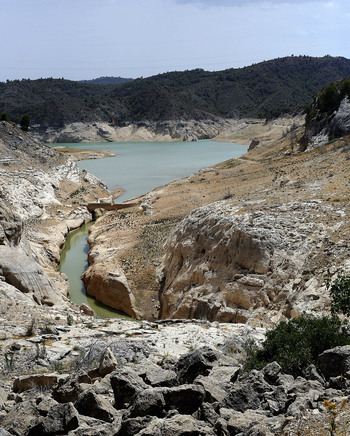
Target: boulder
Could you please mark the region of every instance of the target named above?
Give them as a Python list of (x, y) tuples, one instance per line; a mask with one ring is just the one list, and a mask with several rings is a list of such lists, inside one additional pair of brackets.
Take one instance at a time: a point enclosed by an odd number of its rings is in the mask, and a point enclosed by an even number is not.
[(29, 431), (28, 436), (46, 436), (67, 434), (68, 432), (76, 429), (79, 425), (79, 417), (77, 411), (74, 407), (72, 403), (67, 403), (65, 404), (58, 404), (53, 406), (49, 411), (46, 417), (43, 418), (40, 423), (35, 426)]
[(24, 251), (17, 247), (0, 246), (0, 268), (6, 281), (24, 293), (29, 294), (37, 304), (45, 304), (50, 306), (63, 304), (63, 299), (60, 293), (44, 271), (36, 264), (34, 260), (27, 255)]
[(147, 428), (150, 423), (157, 419), (150, 416), (146, 416), (144, 417), (128, 418), (124, 420), (123, 421), (119, 430), (115, 435), (116, 436), (130, 436), (137, 435), (146, 428)]
[(87, 294), (93, 297), (97, 300), (110, 307), (121, 311), (134, 318), (138, 318), (139, 316), (136, 307), (135, 298), (131, 291), (125, 275), (121, 269), (109, 270), (104, 270), (100, 264), (96, 269), (92, 263), (81, 277), (85, 285)]
[(88, 416), (108, 422), (112, 422), (116, 413), (116, 411), (110, 402), (105, 398), (101, 395), (96, 394), (91, 388), (81, 393), (75, 403), (76, 408), (80, 414)]
[(195, 384), (202, 386), (205, 392), (205, 400), (211, 403), (216, 402), (223, 403), (228, 395), (229, 390), (233, 383), (236, 379), (240, 371), (240, 367), (216, 367), (211, 370), (208, 376), (198, 376), (195, 380)]
[(101, 377), (103, 377), (112, 372), (116, 369), (117, 365), (117, 361), (113, 353), (110, 348), (107, 348), (102, 354), (101, 356), (99, 368), (99, 373)]
[(33, 374), (35, 375), (21, 376), (16, 378), (13, 383), (13, 391), (19, 393), (17, 392), (22, 392), (30, 389), (37, 388), (45, 388), (49, 387), (50, 388), (57, 383), (58, 378), (57, 374)]
[[(267, 420), (266, 416), (251, 410), (244, 413), (236, 413), (235, 416), (230, 418), (227, 425), (228, 430), (230, 435), (236, 435), (240, 434), (244, 435), (253, 434), (249, 431), (257, 425), (258, 425)], [(273, 435), (269, 430), (269, 433), (257, 433), (261, 436)]]
[(27, 435), (30, 430), (31, 429), (36, 426), (41, 419), (41, 417), (37, 409), (34, 401), (27, 400), (21, 403), (16, 404), (2, 420), (1, 425), (3, 429), (14, 435), (19, 436)]
[(0, 245), (14, 246), (18, 245), (21, 239), (23, 228), (23, 223), (21, 219), (8, 207), (2, 201), (0, 205)]
[(53, 386), (52, 397), (57, 401), (61, 403), (73, 402), (73, 403), (77, 400), (79, 395), (83, 392), (83, 388), (80, 383), (86, 382), (84, 383), (91, 382), (90, 378), (85, 374), (81, 376), (74, 374), (68, 377), (60, 379), (57, 384)]
[(278, 377), (280, 373), (282, 368), (281, 367), (277, 362), (272, 362), (268, 364), (263, 368), (263, 370), (264, 376), (268, 383), (275, 383), (278, 379)]
[(79, 306), (79, 310), (85, 314), (90, 316), (94, 316), (94, 311), (87, 305), (83, 303)]
[(260, 145), (260, 140), (255, 138), (251, 141), (251, 142), (249, 146), (248, 151), (251, 151)]
[(139, 434), (145, 436), (213, 436), (216, 434), (210, 426), (205, 422), (198, 420), (191, 416), (178, 414), (172, 417), (164, 419), (152, 419), (142, 431), (142, 433), (130, 433), (122, 432), (118, 433), (118, 436), (128, 436), (134, 434)]
[(140, 373), (140, 375), (144, 380), (148, 384), (154, 387), (158, 387), (165, 386), (169, 387), (175, 385), (177, 381), (177, 376), (175, 371), (168, 369), (164, 369), (158, 365), (151, 363), (146, 364), (144, 372)]
[(203, 347), (185, 355), (181, 356), (176, 366), (177, 375), (179, 380), (183, 383), (192, 383), (198, 375), (208, 375), (214, 364), (217, 360), (217, 355), (211, 348), (207, 347)]
[(168, 410), (175, 410), (182, 414), (187, 414), (191, 415), (199, 409), (204, 400), (204, 391), (202, 387), (197, 385), (189, 384), (185, 384), (177, 387), (167, 388), (160, 388), (163, 395), (166, 403), (165, 408)]
[(134, 396), (143, 390), (149, 387), (136, 372), (129, 368), (124, 368), (111, 373), (111, 385), (114, 393), (115, 401), (115, 407), (118, 409), (122, 409), (129, 405)]
[(149, 415), (150, 416), (162, 417), (165, 413), (164, 409), (166, 403), (161, 389), (153, 388), (149, 388), (144, 390), (143, 390), (136, 395), (133, 400), (130, 412), (130, 417), (145, 416)]
[(318, 365), (323, 374), (326, 379), (343, 375), (350, 370), (350, 345), (346, 345), (344, 346), (339, 346), (329, 350), (325, 351), (318, 356)]

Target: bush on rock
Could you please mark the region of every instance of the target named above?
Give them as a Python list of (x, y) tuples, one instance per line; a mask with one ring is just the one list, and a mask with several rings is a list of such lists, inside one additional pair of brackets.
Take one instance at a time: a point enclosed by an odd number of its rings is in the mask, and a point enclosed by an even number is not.
[(317, 366), (317, 359), (319, 354), (328, 349), (341, 345), (346, 345), (350, 344), (350, 334), (346, 327), (338, 317), (334, 316), (328, 316), (316, 317), (309, 315), (302, 315), (302, 316), (279, 324), (273, 329), (267, 332), (266, 339), (263, 343), (261, 349), (251, 345), (247, 347), (247, 358), (246, 369), (249, 370), (253, 368), (260, 369), (270, 362), (275, 361), (281, 365), (283, 372), (295, 376), (304, 375), (304, 371), (309, 365), (313, 364)]

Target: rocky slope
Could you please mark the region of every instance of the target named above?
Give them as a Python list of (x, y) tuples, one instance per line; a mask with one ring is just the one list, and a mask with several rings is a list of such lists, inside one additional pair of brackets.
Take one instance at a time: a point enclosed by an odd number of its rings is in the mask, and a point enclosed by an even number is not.
[(66, 125), (60, 128), (52, 128), (48, 129), (44, 132), (37, 132), (38, 137), (50, 143), (70, 143), (93, 142), (115, 142), (126, 141), (130, 142), (145, 141), (191, 141), (214, 138), (224, 131), (242, 128), (242, 125), (254, 122), (259, 124), (263, 121), (255, 120), (229, 120), (211, 116), (206, 120), (194, 121), (174, 120), (155, 122), (146, 121), (140, 122), (132, 122), (126, 123), (122, 126), (114, 126), (105, 122), (79, 122)]
[(223, 324), (195, 321), (142, 323), (119, 320), (90, 320), (84, 315), (73, 310), (65, 311), (52, 308), (44, 312), (42, 307), (24, 303), (22, 314), (18, 313), (14, 302), (10, 302), (1, 314), (2, 320), (6, 320), (6, 328), (1, 330), (0, 369), (3, 375), (0, 384), (0, 435), (34, 436), (45, 435), (108, 436), (152, 435), (161, 436), (212, 435), (227, 436), (231, 435), (254, 436), (309, 434), (329, 435), (332, 415), (337, 430), (346, 433), (349, 426), (349, 410), (346, 400), (349, 393), (349, 345), (322, 352), (319, 358), (320, 371), (312, 365), (305, 371), (305, 377), (295, 377), (283, 373), (277, 362), (271, 362), (261, 370), (244, 371), (242, 365), (245, 359), (245, 340), (261, 341), (264, 337), (264, 329), (240, 324)]
[(305, 132), (303, 144), (304, 147), (311, 147), (326, 143), (332, 139), (346, 136), (350, 134), (350, 79), (344, 79), (337, 82), (332, 82), (317, 94), (310, 105), (306, 108), (306, 117)]
[(18, 129), (10, 123), (0, 122), (0, 175), (1, 217), (0, 221), (1, 231), (0, 260), (1, 280), (0, 284), (1, 294), (11, 299), (34, 301), (38, 304), (53, 305), (69, 305), (67, 281), (57, 271), (61, 250), (68, 232), (86, 222), (91, 220), (91, 215), (83, 205), (89, 198), (94, 200), (108, 191), (105, 185), (90, 174), (80, 172), (75, 162), (64, 155), (44, 145), (30, 135)]

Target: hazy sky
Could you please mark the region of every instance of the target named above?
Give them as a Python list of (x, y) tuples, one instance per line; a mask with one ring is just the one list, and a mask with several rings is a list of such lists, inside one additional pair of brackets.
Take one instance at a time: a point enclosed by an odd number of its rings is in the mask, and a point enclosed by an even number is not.
[(350, 58), (350, 0), (344, 0), (160, 0), (0, 0), (0, 23), (2, 34), (2, 42), (0, 50), (0, 81), (19, 78), (60, 77), (74, 80), (95, 78), (101, 76), (144, 77), (168, 71), (201, 68), (212, 71), (245, 66), (265, 60), (283, 56), (304, 54), (314, 56), (334, 55)]

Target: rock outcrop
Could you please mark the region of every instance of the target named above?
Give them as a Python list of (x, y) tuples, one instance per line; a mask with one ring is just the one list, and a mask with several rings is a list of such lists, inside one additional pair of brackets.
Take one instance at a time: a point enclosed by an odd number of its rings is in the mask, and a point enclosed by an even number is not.
[[(0, 288), (9, 299), (15, 295), (20, 299), (35, 301), (37, 304), (56, 305), (66, 305), (68, 292), (66, 281), (57, 271), (60, 258), (60, 252), (64, 244), (67, 233), (93, 218), (86, 208), (77, 204), (83, 193), (86, 197), (105, 194), (108, 188), (87, 173), (81, 173), (76, 163), (66, 156), (43, 144), (29, 134), (18, 129), (12, 123), (0, 122), (0, 129), (0, 247)], [(19, 296), (18, 290), (23, 294), (23, 298)]]
[(134, 318), (139, 318), (138, 312), (135, 306), (135, 299), (130, 289), (123, 271), (117, 267), (113, 270), (108, 269), (104, 271), (101, 263), (98, 267), (98, 271), (95, 271), (94, 265), (92, 263), (84, 273), (82, 277), (85, 285), (87, 294), (94, 297), (97, 300), (110, 307), (121, 311)]
[[(61, 331), (66, 340), (69, 336), (73, 339), (66, 347), (65, 356), (72, 352), (65, 362), (80, 369), (69, 374), (32, 374), (15, 378), (13, 386), (0, 387), (0, 434), (12, 434), (24, 436), (63, 434), (79, 436), (98, 435), (150, 435), (154, 436), (175, 435), (215, 435), (270, 436), (274, 434), (301, 434), (306, 425), (310, 434), (316, 434), (319, 428), (329, 428), (329, 403), (336, 412), (336, 428), (345, 429), (348, 410), (345, 399), (349, 390), (348, 365), (344, 366), (338, 379), (329, 376), (333, 365), (332, 356), (322, 360), (323, 374), (307, 369), (305, 378), (284, 374), (278, 362), (270, 362), (260, 370), (243, 371), (245, 357), (243, 343), (249, 339), (257, 339), (261, 335), (251, 327), (239, 325), (190, 322), (178, 323), (166, 322), (141, 324), (124, 321), (112, 321), (106, 330), (105, 322), (101, 319), (82, 340), (76, 336), (82, 327), (82, 323)], [(184, 332), (190, 340), (200, 332), (201, 343), (207, 342), (211, 346), (199, 346), (195, 351), (185, 351), (185, 342), (179, 344), (181, 353), (172, 348), (170, 338), (175, 337)], [(333, 354), (349, 356), (349, 347), (337, 347), (337, 349), (325, 351), (320, 357)], [(108, 372), (102, 373), (98, 370), (107, 359), (115, 362)], [(78, 357), (71, 351), (79, 345), (82, 358)], [(99, 339), (107, 330), (115, 335)], [(61, 344), (57, 341), (48, 346), (48, 354), (52, 354), (51, 346)], [(234, 346), (235, 352), (224, 347), (229, 343)], [(46, 361), (49, 356), (41, 356), (40, 362)], [(129, 338), (122, 339), (123, 333), (129, 333)], [(320, 380), (312, 378), (316, 372)], [(158, 373), (156, 377), (146, 376)], [(166, 355), (159, 354), (162, 349)]]
[(305, 280), (305, 273), (320, 247), (329, 254), (328, 259), (318, 260), (318, 266), (326, 276), (330, 260), (346, 260), (348, 254), (345, 247), (334, 246), (332, 239), (335, 230), (329, 220), (332, 216), (332, 222), (342, 226), (346, 225), (344, 210), (343, 220), (338, 218), (339, 210), (328, 205), (322, 206), (321, 202), (316, 200), (305, 201), (286, 204), (274, 204), (262, 201), (250, 203), (251, 211), (229, 201), (218, 202), (193, 211), (179, 224), (167, 242), (161, 277), (160, 301), (161, 305), (160, 318), (192, 318), (214, 320), (225, 322), (246, 322), (252, 318), (259, 319), (267, 309), (276, 321), (281, 316), (296, 316), (305, 310), (324, 309), (328, 303), (325, 284), (320, 279)]
[(301, 145), (302, 150), (326, 144), (330, 140), (346, 136), (350, 134), (350, 82), (347, 77), (346, 79), (331, 83), (318, 93), (306, 110), (306, 119), (304, 140)]

